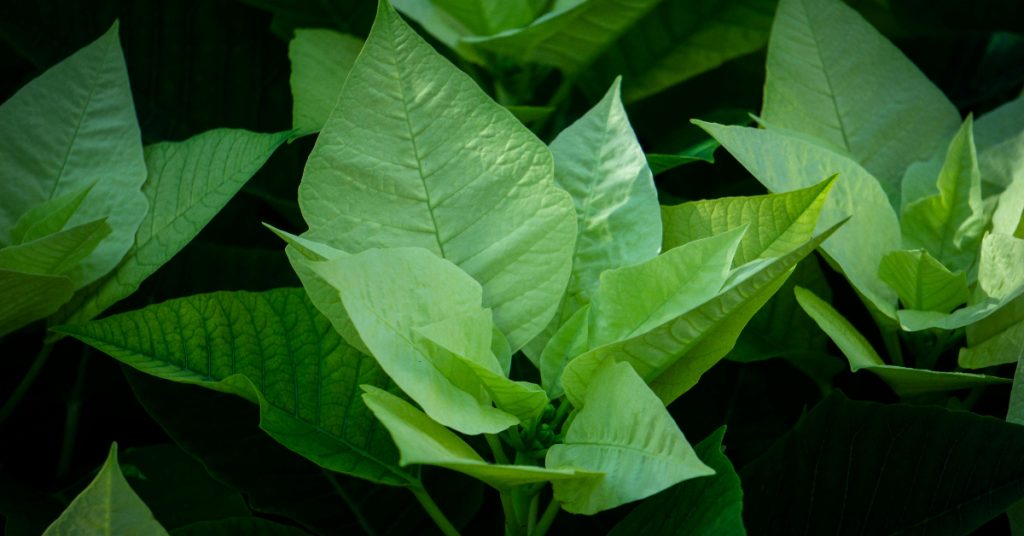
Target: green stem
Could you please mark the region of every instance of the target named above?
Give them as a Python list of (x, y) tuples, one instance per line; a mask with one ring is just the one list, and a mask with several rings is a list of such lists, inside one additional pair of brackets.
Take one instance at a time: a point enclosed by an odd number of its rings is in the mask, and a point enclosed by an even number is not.
[(67, 407), (63, 439), (59, 459), (57, 472), (58, 478), (65, 476), (70, 468), (77, 434), (77, 429), (80, 418), (82, 399), (82, 394), (85, 384), (85, 375), (89, 354), (88, 346), (83, 347), (75, 382), (70, 395)]
[(527, 521), (527, 535), (530, 535), (534, 533), (537, 523), (539, 494), (532, 496), (532, 498), (529, 505)]
[(529, 536), (544, 536), (547, 532), (560, 510), (561, 510), (560, 505), (553, 497), (546, 509), (532, 532), (529, 533)]
[(881, 326), (882, 336), (886, 349), (892, 360), (894, 365), (899, 366), (905, 366), (905, 364), (899, 338), (899, 332), (898, 328), (894, 329), (889, 326)]
[(505, 453), (499, 438), (493, 434), (485, 434), (485, 438), (493, 454), (496, 463), (508, 465), (509, 461)]
[(53, 349), (54, 343), (51, 342), (44, 345), (36, 356), (30, 368), (12, 393), (8, 400), (0, 409), (0, 423), (4, 423), (30, 388), (43, 368), (49, 357)]
[(435, 523), (445, 536), (460, 536), (459, 532), (450, 522), (430, 496), (426, 489), (421, 487), (409, 487), (410, 490), (424, 509), (428, 515)]
[(513, 503), (513, 499), (508, 492), (501, 491), (500, 494), (500, 498), (505, 518), (504, 524), (506, 536), (511, 536), (515, 535), (518, 522)]

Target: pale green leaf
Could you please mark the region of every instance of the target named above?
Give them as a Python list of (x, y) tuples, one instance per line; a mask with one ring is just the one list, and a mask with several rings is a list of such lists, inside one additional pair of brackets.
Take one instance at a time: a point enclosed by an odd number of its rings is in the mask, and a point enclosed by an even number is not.
[(141, 283), (180, 251), (197, 235), (260, 168), (273, 153), (287, 138), (288, 133), (264, 134), (234, 129), (214, 129), (180, 142), (163, 142), (145, 147), (145, 158), (149, 176), (142, 190), (150, 206), (135, 235), (133, 244), (121, 261), (109, 275), (77, 293), (72, 301), (62, 312), (61, 323), (76, 323), (92, 319), (114, 304), (135, 292)]
[(344, 82), (363, 45), (362, 40), (352, 36), (325, 29), (297, 29), (288, 50), (291, 67), (290, 83), (293, 101), (292, 116), (293, 128), (303, 134), (319, 131), (326, 121), (335, 105)]
[(1018, 296), (991, 315), (966, 327), (967, 346), (959, 350), (958, 365), (968, 370), (1018, 362), (1024, 355), (1024, 297)]
[(524, 63), (538, 63), (556, 67), (569, 72), (580, 71), (591, 63), (604, 49), (657, 4), (659, 0), (575, 0), (555, 5), (552, 11), (541, 16), (526, 27), (508, 30), (489, 37), (470, 37), (463, 40), (475, 47), (504, 55)]
[(110, 234), (112, 228), (102, 219), (71, 227), (31, 241), (0, 249), (0, 269), (43, 275), (70, 275), (75, 272), (74, 268), (96, 248), (100, 242)]
[(1024, 180), (1024, 122), (1024, 96), (1004, 104), (980, 117), (975, 126), (975, 138), (983, 181), (997, 189), (1006, 188), (1011, 182)]
[(371, 359), (345, 344), (325, 318), (310, 303), (301, 289), (278, 289), (260, 293), (222, 292), (178, 299), (83, 324), (63, 326), (56, 330), (74, 337), (143, 372), (169, 380), (242, 396), (260, 406), (261, 428), (285, 446), (328, 469), (389, 485), (411, 485), (416, 478), (397, 467), (397, 452), (371, 413), (357, 399), (357, 384), (387, 385), (387, 378)]
[(44, 536), (80, 535), (103, 534), (131, 536), (159, 536), (168, 534), (124, 478), (117, 460), (117, 446), (115, 442), (111, 447), (106, 461), (96, 476), (84, 490), (70, 503), (65, 511), (44, 531)]
[(95, 183), (84, 186), (77, 191), (70, 191), (66, 193), (52, 198), (31, 208), (22, 215), (11, 230), (12, 244), (19, 244), (32, 241), (58, 232), (62, 230), (87, 197)]
[(467, 337), (466, 333), (475, 330), (487, 338), (488, 358), (493, 361), (492, 370), (501, 368), (490, 350), (491, 323), (474, 314), (482, 311), (480, 285), (455, 265), (421, 248), (395, 248), (391, 249), (371, 249), (359, 253), (309, 265), (338, 295), (360, 338), (389, 377), (434, 420), (466, 434), (497, 433), (519, 423), (517, 417), (493, 407), (482, 389), (469, 390), (469, 372), (448, 369), (433, 359), (428, 348), (417, 333), (419, 329), (453, 318), (476, 318), (477, 322), (460, 326), (451, 323), (448, 328), (462, 328), (454, 337)]
[(978, 287), (972, 295), (967, 306), (948, 313), (929, 311), (903, 310), (899, 312), (899, 319), (902, 329), (909, 331), (918, 331), (931, 328), (951, 330), (970, 325), (987, 317), (1024, 293), (1024, 249), (1024, 240), (1013, 236), (989, 232), (982, 240), (978, 276)]
[(625, 102), (633, 102), (658, 93), (676, 84), (717, 67), (727, 61), (762, 48), (767, 41), (776, 0), (731, 0), (726, 2), (714, 1), (687, 2), (663, 1), (633, 25), (600, 56), (581, 76), (586, 85), (601, 88), (617, 75), (624, 77), (623, 95)]
[(839, 267), (861, 295), (878, 311), (890, 318), (896, 317), (896, 296), (892, 289), (878, 277), (877, 272), (882, 257), (888, 252), (900, 248), (899, 223), (896, 214), (875, 178), (854, 161), (827, 148), (797, 136), (774, 130), (720, 125), (696, 121), (694, 122), (709, 132), (769, 190), (776, 193), (809, 187), (834, 174), (840, 175), (822, 209), (818, 226), (820, 230), (850, 216), (850, 220), (823, 246), (824, 253)]
[(956, 270), (968, 271), (975, 262), (982, 232), (987, 224), (982, 206), (980, 177), (972, 131), (972, 120), (969, 116), (957, 134), (952, 140), (936, 182), (938, 194), (913, 201), (903, 209), (901, 220), (904, 246), (909, 249), (924, 249), (942, 264)]
[(888, 253), (882, 260), (879, 270), (879, 276), (895, 290), (906, 309), (933, 311), (947, 313), (968, 300), (967, 275), (960, 271), (953, 273), (924, 250), (899, 250)]
[(629, 362), (666, 405), (696, 384), (700, 377), (732, 349), (741, 331), (750, 319), (784, 283), (796, 265), (836, 231), (838, 224), (778, 259), (753, 262), (751, 268), (737, 270), (721, 293), (692, 310), (636, 337), (591, 349), (568, 363), (561, 377), (562, 384), (568, 393), (570, 384), (578, 392), (584, 392), (594, 372), (607, 360)]
[(43, 275), (0, 269), (0, 295), (3, 299), (0, 303), (0, 336), (5, 335), (31, 322), (47, 317), (55, 312), (73, 296), (74, 284), (69, 278), (63, 276)]
[(901, 396), (912, 396), (926, 393), (961, 389), (990, 384), (1009, 383), (1006, 379), (992, 376), (955, 372), (944, 372), (887, 365), (855, 327), (830, 305), (805, 289), (798, 287), (795, 290), (797, 301), (804, 310), (832, 340), (849, 361), (850, 369), (854, 372), (864, 369), (876, 374)]
[(471, 46), (463, 43), (462, 39), (473, 35), (473, 31), (452, 15), (437, 6), (433, 0), (390, 0), (391, 4), (409, 18), (420, 24), (431, 35), (469, 61), (482, 65), (486, 63), (483, 56)]
[[(104, 219), (113, 231), (68, 274), (77, 286), (88, 284), (111, 270), (131, 246), (136, 231), (147, 210), (146, 200), (140, 191), (146, 175), (140, 135), (116, 23), (101, 37), (48, 70), (25, 86), (0, 106), (0, 162), (4, 162), (0, 183), (0, 244), (12, 244), (11, 228), (33, 207), (58, 199), (51, 207), (56, 212), (69, 205), (77, 205), (72, 215), (56, 214), (57, 220), (66, 219), (63, 229)], [(85, 200), (77, 200), (77, 196), (87, 190)]]
[(571, 198), (554, 184), (552, 157), (542, 142), (482, 92), (473, 80), (442, 58), (407, 26), (387, 2), (380, 2), (377, 20), (308, 161), (299, 191), (300, 206), (310, 229), (306, 237), (352, 253), (375, 247), (423, 247), (453, 262), (480, 282), (484, 291), (484, 306), (493, 309), (495, 321), (516, 351), (544, 329), (556, 311), (568, 279), (576, 227)]
[(476, 35), (483, 36), (495, 34), (505, 30), (528, 25), (537, 15), (532, 0), (504, 0), (497, 2), (490, 0), (432, 0), (432, 2), (464, 24)]
[(762, 116), (767, 125), (804, 133), (851, 157), (877, 178), (894, 206), (899, 206), (900, 181), (905, 170), (912, 162), (929, 159), (945, 145), (961, 123), (958, 111), (939, 89), (893, 45), (855, 11), (840, 0), (780, 0), (768, 48), (767, 73)]
[(561, 374), (567, 363), (577, 356), (585, 352), (589, 346), (590, 305), (586, 305), (580, 309), (558, 329), (544, 349), (539, 362), (539, 368), (543, 386), (551, 399), (555, 399), (563, 393), (560, 381)]
[(586, 392), (576, 392), (569, 396), (582, 402), (566, 433), (564, 443), (550, 446), (545, 461), (548, 468), (568, 470), (576, 469), (605, 474), (601, 478), (553, 481), (554, 496), (569, 513), (592, 514), (647, 497), (684, 480), (714, 474), (713, 470), (701, 462), (672, 417), (629, 364), (625, 363), (607, 363), (595, 372)]
[(779, 256), (799, 246), (811, 238), (822, 209), (836, 179), (834, 177), (807, 188), (776, 194), (740, 197), (730, 197), (684, 203), (679, 205), (662, 207), (662, 219), (664, 227), (663, 249), (667, 250), (695, 240), (708, 237), (745, 225), (749, 226), (739, 245), (733, 264), (739, 266), (755, 259)]
[[(1017, 172), (1012, 181), (1006, 189), (998, 195), (997, 204), (992, 216), (992, 232), (1024, 237), (1024, 234), (1020, 234), (1024, 221), (1024, 165), (1017, 166)], [(1024, 163), (1024, 159), (1023, 157), (1020, 162)]]
[(548, 469), (536, 466), (491, 464), (485, 461), (464, 441), (455, 434), (404, 400), (386, 391), (364, 384), (362, 398), (366, 404), (387, 429), (401, 452), (401, 465), (420, 464), (439, 466), (458, 471), (478, 479), (498, 489), (507, 489), (519, 485), (565, 479), (591, 478), (595, 476), (588, 472), (571, 469)]
[(741, 226), (714, 236), (693, 241), (674, 248), (647, 262), (606, 271), (602, 274), (595, 298), (590, 309), (589, 348), (595, 348), (639, 336), (674, 318), (678, 317), (713, 298), (719, 293), (730, 274), (734, 256), (747, 227)]

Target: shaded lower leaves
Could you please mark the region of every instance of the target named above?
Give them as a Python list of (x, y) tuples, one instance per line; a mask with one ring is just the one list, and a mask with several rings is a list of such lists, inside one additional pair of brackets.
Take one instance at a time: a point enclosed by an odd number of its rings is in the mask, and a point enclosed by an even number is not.
[(1024, 450), (1024, 428), (989, 417), (937, 408), (852, 401), (834, 394), (819, 404), (789, 433), (760, 458), (741, 471), (745, 494), (745, 518), (748, 529), (755, 534), (965, 534), (974, 530), (1024, 496), (1024, 459), (1010, 454)]

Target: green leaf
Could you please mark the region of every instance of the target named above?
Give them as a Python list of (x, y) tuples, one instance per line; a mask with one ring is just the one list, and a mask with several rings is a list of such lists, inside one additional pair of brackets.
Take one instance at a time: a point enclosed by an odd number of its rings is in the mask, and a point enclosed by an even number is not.
[(899, 319), (902, 329), (909, 331), (918, 331), (931, 328), (951, 330), (970, 325), (987, 317), (1024, 293), (1024, 263), (1019, 262), (1024, 256), (1024, 239), (997, 233), (989, 233), (982, 240), (978, 274), (978, 286), (972, 295), (967, 306), (948, 313), (929, 311), (903, 310), (899, 312)]
[(76, 497), (58, 519), (46, 529), (43, 536), (53, 536), (77, 534), (87, 534), (166, 535), (167, 531), (154, 519), (152, 513), (126, 482), (117, 461), (117, 447), (116, 443), (111, 446), (108, 458), (93, 481)]
[(71, 275), (78, 264), (90, 254), (112, 230), (105, 220), (101, 219), (75, 226), (31, 241), (0, 249), (0, 269), (10, 270), (41, 275)]
[(186, 246), (262, 166), (273, 153), (288, 137), (287, 133), (265, 134), (233, 129), (215, 129), (180, 142), (163, 142), (145, 147), (145, 158), (149, 173), (143, 192), (151, 207), (135, 234), (134, 243), (114, 270), (106, 277), (79, 292), (62, 313), (61, 323), (76, 323), (90, 320), (114, 304), (135, 292), (141, 283)]
[(696, 162), (703, 162), (714, 163), (714, 152), (721, 145), (715, 140), (710, 138), (673, 154), (651, 153), (646, 154), (648, 164), (653, 174), (657, 175), (685, 164)]
[(74, 284), (69, 278), (62, 276), (43, 275), (0, 269), (0, 296), (4, 297), (0, 305), (0, 337), (9, 333), (31, 322), (47, 317), (54, 313), (71, 298), (74, 292)]
[(879, 271), (879, 277), (894, 289), (906, 309), (933, 311), (947, 313), (967, 301), (969, 297), (966, 274), (960, 271), (952, 273), (924, 249), (892, 251), (883, 257)]
[(779, 193), (812, 186), (827, 177), (838, 173), (839, 177), (822, 209), (818, 231), (850, 216), (850, 220), (823, 247), (824, 252), (842, 271), (867, 302), (887, 317), (896, 318), (896, 294), (876, 275), (882, 257), (888, 252), (900, 248), (901, 240), (897, 216), (876, 179), (857, 163), (823, 146), (794, 135), (775, 130), (720, 125), (694, 121), (711, 134), (771, 192)]
[(633, 25), (600, 56), (582, 75), (584, 85), (602, 87), (615, 76), (621, 75), (624, 79), (623, 95), (626, 102), (632, 102), (651, 96), (692, 77), (715, 68), (732, 59), (760, 49), (767, 42), (776, 0), (736, 0), (727, 2), (689, 2), (663, 1)]
[(1024, 130), (1021, 126), (1024, 115), (1024, 96), (1004, 104), (980, 117), (975, 126), (975, 138), (983, 182), (1002, 190), (1015, 181), (1020, 182), (1024, 176), (1021, 165), (1024, 161)]
[(641, 263), (657, 256), (661, 243), (661, 223), (654, 181), (643, 152), (630, 125), (620, 98), (620, 79), (616, 79), (602, 100), (582, 117), (559, 134), (550, 147), (554, 157), (556, 183), (570, 193), (574, 202), (578, 228), (571, 275), (565, 297), (548, 330), (530, 345), (537, 357), (551, 335), (581, 307), (589, 303), (597, 289), (599, 278), (604, 271)]
[(484, 57), (473, 47), (462, 42), (463, 38), (472, 36), (474, 32), (463, 23), (447, 12), (439, 8), (432, 0), (391, 0), (392, 5), (407, 17), (418, 23), (431, 35), (469, 61), (482, 65), (486, 63)]
[(485, 461), (464, 441), (455, 434), (404, 400), (383, 390), (364, 384), (363, 400), (389, 431), (400, 451), (402, 465), (423, 464), (445, 467), (474, 477), (498, 489), (504, 489), (525, 484), (569, 479), (590, 478), (597, 475), (573, 469), (547, 469), (535, 466), (491, 464)]
[(939, 262), (956, 270), (968, 271), (975, 262), (982, 232), (987, 225), (981, 199), (981, 183), (972, 131), (972, 120), (969, 116), (950, 144), (937, 180), (938, 194), (913, 201), (904, 208), (901, 218), (904, 245), (910, 249), (925, 249)]
[(563, 394), (560, 378), (565, 367), (573, 358), (585, 352), (589, 347), (590, 304), (580, 309), (556, 331), (542, 353), (539, 362), (539, 368), (543, 385), (550, 398), (554, 399)]
[(290, 82), (293, 100), (292, 119), (293, 128), (302, 133), (318, 132), (326, 122), (337, 101), (338, 96), (350, 70), (363, 45), (362, 40), (352, 36), (325, 29), (298, 29), (289, 44), (289, 58), (291, 62), (291, 73)]
[(507, 0), (500, 2), (495, 2), (488, 0), (432, 0), (432, 2), (464, 24), (476, 35), (485, 36), (495, 34), (510, 28), (516, 28), (528, 25), (537, 15), (533, 0)]
[(785, 255), (770, 261), (759, 262), (752, 270), (737, 270), (732, 279), (718, 295), (697, 307), (637, 337), (594, 348), (570, 361), (560, 380), (568, 393), (572, 389), (583, 393), (594, 372), (607, 360), (629, 362), (666, 405), (694, 386), (701, 376), (731, 350), (744, 326), (784, 283), (796, 265), (836, 231), (838, 224)]
[(546, 466), (555, 469), (580, 469), (596, 473), (604, 473), (603, 477), (553, 482), (554, 496), (566, 511), (573, 513), (592, 514), (652, 495), (681, 481), (714, 474), (714, 470), (703, 464), (659, 399), (628, 363), (607, 363), (596, 371), (587, 391), (572, 393), (569, 397), (580, 401), (577, 412), (566, 433), (564, 443), (550, 447), (546, 456)]
[[(988, 316), (966, 327), (967, 346), (959, 350), (958, 365), (968, 370), (1018, 362), (1024, 355), (1024, 297), (1019, 296)], [(1014, 392), (1018, 389), (1015, 381)]]
[[(440, 362), (433, 345), (424, 343), (422, 330), (434, 325), (433, 338), (438, 339), (442, 330), (448, 330), (446, 345), (450, 351), (458, 344), (465, 350), (474, 347), (470, 339), (484, 340), (478, 347), (487, 350), (487, 355), (464, 356), (497, 373), (501, 372), (500, 364), (489, 349), (492, 327), (490, 311), (481, 307), (481, 286), (455, 265), (421, 248), (370, 249), (371, 250), (309, 265), (338, 295), (361, 340), (391, 379), (434, 420), (466, 434), (497, 433), (519, 423), (519, 419), (494, 407), (478, 377), (473, 371), (451, 366), (452, 360)], [(458, 319), (466, 322), (451, 322), (439, 329), (437, 323)]]
[(484, 290), (484, 306), (493, 309), (495, 321), (515, 351), (544, 329), (557, 308), (568, 279), (576, 227), (571, 198), (554, 184), (552, 159), (546, 147), (505, 109), (491, 101), (469, 77), (447, 62), (405, 24), (387, 2), (381, 2), (377, 20), (308, 161), (299, 191), (300, 205), (310, 230), (305, 236), (351, 253), (377, 247), (423, 247), (453, 262), (480, 282)]
[(813, 408), (807, 416), (766, 453), (740, 471), (745, 493), (744, 517), (751, 534), (907, 534), (968, 535), (1024, 496), (1024, 459), (1008, 454), (1024, 448), (1024, 428), (991, 417), (933, 407), (851, 401), (835, 393)]
[(887, 365), (855, 327), (830, 305), (805, 289), (798, 287), (795, 290), (797, 301), (804, 310), (833, 341), (848, 360), (852, 373), (864, 368), (877, 375), (891, 387), (899, 396), (911, 396), (934, 392), (961, 389), (989, 384), (1008, 383), (1007, 379), (991, 376), (954, 372), (935, 371)]
[(746, 534), (742, 519), (743, 493), (739, 477), (724, 452), (723, 440), (726, 431), (724, 425), (694, 447), (697, 456), (716, 472), (713, 476), (680, 483), (648, 499), (639, 505), (612, 529), (608, 536), (629, 536), (641, 534), (650, 536), (688, 534), (711, 534), (725, 536), (741, 536)]
[(226, 292), (196, 295), (78, 325), (61, 326), (57, 331), (68, 334), (141, 371), (165, 379), (238, 395), (260, 405), (261, 428), (282, 444), (326, 468), (384, 484), (409, 486), (416, 479), (396, 466), (397, 452), (367, 409), (354, 401), (354, 386), (365, 383), (386, 384), (386, 377), (373, 361), (345, 344), (299, 289), (280, 289), (260, 293)]
[(595, 298), (590, 310), (589, 347), (594, 348), (639, 336), (691, 310), (718, 295), (730, 274), (734, 256), (747, 227), (741, 226), (711, 237), (697, 240), (674, 248), (647, 262), (606, 271), (602, 274)]
[(215, 534), (222, 536), (304, 536), (308, 534), (298, 528), (273, 522), (265, 519), (252, 517), (235, 517), (195, 523), (171, 531), (171, 536), (204, 536)]
[(31, 208), (20, 217), (11, 230), (12, 243), (16, 245), (54, 234), (62, 230), (87, 197), (95, 183), (91, 183), (77, 191), (70, 191), (66, 193), (52, 198)]
[(959, 112), (937, 87), (893, 45), (855, 11), (839, 0), (780, 0), (768, 48), (767, 70), (762, 117), (769, 126), (801, 132), (852, 158), (878, 179), (894, 206), (899, 206), (900, 184), (904, 171), (912, 162), (929, 159), (953, 136), (960, 122)]
[[(63, 229), (105, 219), (112, 232), (90, 254), (73, 268), (68, 277), (78, 286), (92, 282), (113, 268), (132, 244), (136, 230), (147, 211), (146, 199), (139, 190), (146, 177), (141, 141), (116, 23), (101, 37), (48, 70), (25, 86), (0, 106), (0, 161), (4, 162), (3, 177), (0, 181), (0, 244), (12, 244), (11, 229), (33, 207), (60, 198), (52, 206), (58, 221), (66, 218)], [(76, 206), (70, 217), (60, 209)], [(76, 199), (86, 190), (85, 200)]]
[(475, 47), (497, 53), (524, 63), (538, 63), (556, 67), (568, 72), (578, 72), (588, 65), (611, 43), (633, 24), (658, 4), (658, 0), (573, 0), (556, 4), (554, 9), (533, 21), (528, 27), (507, 30), (489, 37), (469, 37), (462, 40)]
[(684, 203), (679, 205), (662, 207), (662, 219), (664, 226), (663, 250), (667, 250), (695, 240), (708, 237), (745, 225), (749, 225), (748, 231), (744, 234), (733, 262), (736, 267), (756, 259), (779, 256), (799, 246), (811, 238), (823, 206), (837, 178), (833, 177), (807, 188), (784, 193), (742, 197), (730, 197)]

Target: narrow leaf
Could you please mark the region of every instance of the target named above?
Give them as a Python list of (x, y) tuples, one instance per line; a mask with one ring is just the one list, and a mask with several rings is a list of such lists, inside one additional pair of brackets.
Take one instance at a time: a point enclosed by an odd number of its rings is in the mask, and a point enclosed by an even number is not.
[(111, 232), (110, 226), (102, 219), (79, 225), (24, 243), (0, 249), (0, 269), (10, 270), (42, 275), (69, 275), (75, 273), (75, 267), (93, 251)]
[(695, 144), (678, 152), (669, 154), (659, 153), (650, 153), (646, 154), (648, 164), (653, 174), (658, 175), (685, 164), (696, 162), (703, 162), (714, 163), (714, 153), (720, 145), (715, 139), (709, 139)]
[(145, 373), (165, 379), (238, 395), (260, 405), (261, 428), (285, 446), (326, 468), (384, 484), (409, 485), (416, 479), (396, 466), (397, 452), (368, 410), (354, 399), (356, 386), (367, 383), (385, 385), (388, 380), (372, 359), (347, 346), (299, 289), (279, 289), (261, 293), (221, 292), (174, 300), (79, 325), (61, 326), (58, 331), (72, 336)]

